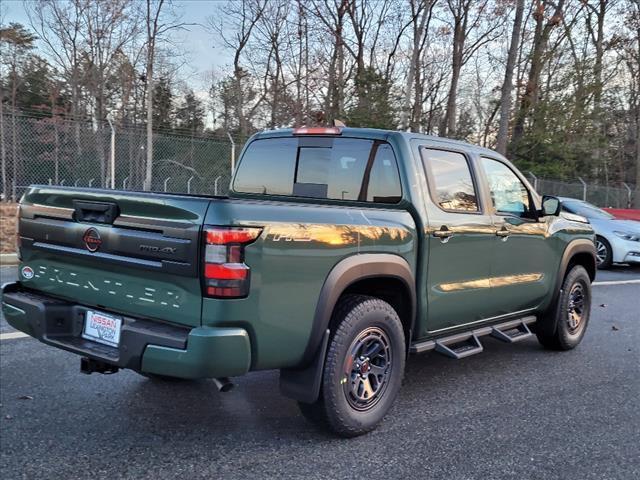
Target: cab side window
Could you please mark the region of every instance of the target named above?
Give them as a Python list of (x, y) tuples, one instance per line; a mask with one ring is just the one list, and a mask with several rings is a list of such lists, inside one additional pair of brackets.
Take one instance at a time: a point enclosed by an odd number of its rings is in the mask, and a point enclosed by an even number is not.
[(443, 210), (457, 212), (479, 212), (478, 198), (469, 165), (465, 156), (460, 153), (423, 148), (421, 152), (422, 159), (429, 178), (430, 189), (433, 199)]
[(523, 218), (532, 217), (532, 211), (530, 195), (528, 189), (512, 170), (508, 166), (501, 162), (488, 158), (482, 157), (481, 162), (488, 180), (492, 202), (497, 213), (517, 216)]

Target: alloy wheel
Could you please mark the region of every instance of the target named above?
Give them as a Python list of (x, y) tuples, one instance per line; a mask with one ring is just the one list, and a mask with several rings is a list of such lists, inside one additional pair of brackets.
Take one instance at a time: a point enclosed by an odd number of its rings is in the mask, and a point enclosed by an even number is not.
[(567, 308), (567, 320), (570, 333), (574, 334), (580, 329), (585, 309), (585, 294), (584, 287), (579, 283), (575, 283), (572, 287), (569, 293), (569, 298)]
[(382, 397), (388, 385), (392, 366), (391, 360), (392, 356), (391, 343), (386, 333), (378, 327), (370, 327), (360, 333), (351, 344), (344, 364), (343, 391), (350, 406), (359, 411), (366, 411), (375, 406)]
[(605, 262), (608, 256), (608, 251), (607, 247), (604, 243), (599, 240), (596, 240), (596, 257), (598, 265), (599, 265)]

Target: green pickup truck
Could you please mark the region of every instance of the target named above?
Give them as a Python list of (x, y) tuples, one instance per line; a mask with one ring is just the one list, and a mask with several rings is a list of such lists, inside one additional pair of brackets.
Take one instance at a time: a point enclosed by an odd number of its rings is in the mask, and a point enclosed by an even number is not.
[(20, 281), (3, 286), (2, 309), (9, 324), (46, 344), (81, 355), (81, 372), (111, 373), (124, 367), (155, 378), (212, 378), (224, 391), (231, 385), (228, 378), (263, 369), (280, 369), (280, 391), (298, 401), (304, 417), (346, 437), (372, 431), (388, 411), (400, 390), (407, 354), (432, 350), (458, 360), (482, 351), (481, 337), (488, 335), (509, 343), (536, 336), (544, 348), (570, 350), (582, 340), (589, 319), (592, 283), (596, 270), (593, 230), (584, 218), (559, 216), (560, 202), (555, 197), (539, 197), (524, 177), (501, 154), (461, 142), (412, 133), (337, 127), (269, 131), (256, 134), (246, 143), (227, 196), (185, 195), (44, 186), (32, 186), (21, 200), (19, 218)]

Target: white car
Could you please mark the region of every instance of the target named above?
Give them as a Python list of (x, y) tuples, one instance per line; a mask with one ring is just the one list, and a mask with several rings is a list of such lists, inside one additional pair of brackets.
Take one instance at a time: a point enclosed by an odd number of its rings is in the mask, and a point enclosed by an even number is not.
[(560, 196), (563, 211), (578, 215), (587, 218), (596, 234), (596, 245), (598, 268), (603, 269), (609, 268), (614, 263), (640, 263), (640, 221), (618, 219), (607, 212), (585, 201)]

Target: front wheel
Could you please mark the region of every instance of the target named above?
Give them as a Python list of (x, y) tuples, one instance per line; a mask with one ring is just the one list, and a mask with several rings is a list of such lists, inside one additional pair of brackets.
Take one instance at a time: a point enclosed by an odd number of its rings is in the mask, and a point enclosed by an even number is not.
[(324, 369), (320, 399), (313, 404), (299, 404), (303, 415), (313, 423), (325, 425), (341, 436), (352, 437), (364, 434), (374, 429), (382, 420), (391, 407), (400, 389), (405, 365), (405, 341), (403, 327), (396, 311), (387, 303), (380, 299), (362, 295), (346, 295), (339, 301), (334, 316), (336, 330), (330, 342)]
[(605, 238), (600, 236), (596, 236), (595, 244), (596, 248), (597, 269), (607, 269), (611, 267), (612, 263), (613, 255), (612, 248), (610, 244)]
[(591, 280), (584, 267), (577, 265), (572, 268), (565, 277), (556, 306), (548, 315), (541, 320), (543, 328), (545, 322), (555, 322), (556, 326), (554, 333), (548, 333), (548, 329), (542, 329), (537, 332), (537, 338), (544, 347), (556, 350), (567, 350), (575, 348), (581, 341), (585, 333), (590, 316), (591, 302)]

